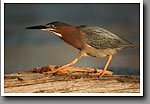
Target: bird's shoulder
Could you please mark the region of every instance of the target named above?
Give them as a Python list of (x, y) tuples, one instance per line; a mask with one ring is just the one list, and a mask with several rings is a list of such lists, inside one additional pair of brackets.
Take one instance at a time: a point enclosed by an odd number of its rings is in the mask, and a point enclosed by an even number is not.
[(104, 38), (102, 37), (108, 38), (112, 38), (119, 39), (119, 37), (111, 32), (103, 28), (97, 26), (89, 25), (83, 25), (79, 26), (82, 32), (86, 33), (88, 36), (92, 36), (90, 35), (95, 36), (96, 36), (100, 38)]

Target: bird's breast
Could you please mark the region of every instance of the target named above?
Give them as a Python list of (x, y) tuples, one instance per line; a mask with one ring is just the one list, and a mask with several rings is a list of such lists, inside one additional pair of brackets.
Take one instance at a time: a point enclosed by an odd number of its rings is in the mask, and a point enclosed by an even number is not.
[(64, 28), (61, 27), (62, 30), (61, 31), (62, 36), (61, 39), (65, 41), (67, 43), (71, 45), (76, 48), (81, 50), (83, 47), (82, 34), (80, 34), (80, 32), (78, 28), (76, 27), (70, 26), (68, 27), (62, 27)]

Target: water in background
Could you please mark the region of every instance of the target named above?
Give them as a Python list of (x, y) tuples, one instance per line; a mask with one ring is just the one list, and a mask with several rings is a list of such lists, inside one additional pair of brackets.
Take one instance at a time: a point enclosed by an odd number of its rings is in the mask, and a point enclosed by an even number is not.
[[(115, 72), (115, 74), (126, 74), (139, 75), (140, 71), (139, 54), (139, 32), (140, 28), (139, 21), (139, 4), (10, 4), (6, 3), (5, 6), (5, 35), (4, 33), (5, 38), (4, 43), (5, 41), (5, 73), (11, 73), (23, 71), (36, 67), (40, 67), (46, 65), (63, 65), (68, 63), (72, 61), (77, 55), (79, 51), (73, 47), (67, 44), (60, 39), (52, 33), (38, 30), (28, 30), (24, 28), (35, 25), (46, 24), (53, 21), (60, 21), (65, 22), (69, 24), (76, 25), (84, 25), (82, 24), (96, 25), (104, 28), (120, 36), (125, 38), (134, 43), (135, 48), (131, 49), (128, 49), (121, 51), (114, 55), (108, 69)], [(99, 68), (103, 68), (107, 60), (107, 57), (102, 58), (86, 57), (82, 57), (74, 66), (84, 67)]]

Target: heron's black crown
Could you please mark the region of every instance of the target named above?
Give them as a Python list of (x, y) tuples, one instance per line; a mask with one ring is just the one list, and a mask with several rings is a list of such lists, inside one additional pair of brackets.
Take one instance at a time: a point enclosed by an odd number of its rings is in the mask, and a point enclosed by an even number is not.
[(65, 26), (72, 26), (70, 25), (62, 22), (56, 21), (54, 22), (52, 22), (45, 25), (53, 25), (54, 27)]

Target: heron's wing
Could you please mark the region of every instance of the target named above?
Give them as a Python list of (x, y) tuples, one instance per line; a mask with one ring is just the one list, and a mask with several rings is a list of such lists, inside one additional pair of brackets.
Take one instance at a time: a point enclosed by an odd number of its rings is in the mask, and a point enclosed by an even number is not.
[(102, 36), (95, 34), (96, 35), (89, 34), (87, 35), (86, 36), (86, 40), (87, 38), (86, 42), (87, 44), (97, 49), (101, 49), (114, 48), (119, 48), (121, 43), (119, 40), (107, 37)]
[(86, 35), (85, 34), (86, 39), (85, 40), (87, 44), (97, 49), (102, 49), (113, 48), (111, 49), (116, 48), (123, 48), (128, 46), (128, 48), (130, 44), (131, 46), (131, 43), (121, 38), (106, 30), (102, 28), (94, 26), (82, 26), (80, 27), (82, 30)]

